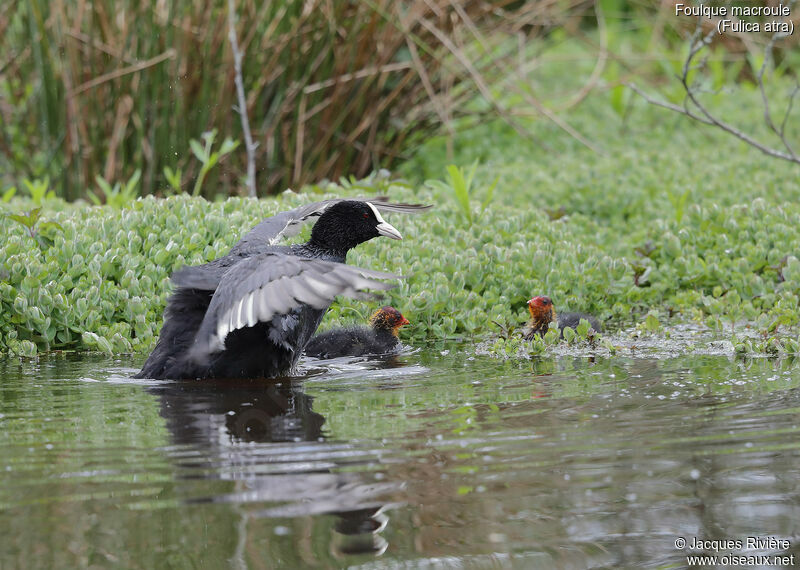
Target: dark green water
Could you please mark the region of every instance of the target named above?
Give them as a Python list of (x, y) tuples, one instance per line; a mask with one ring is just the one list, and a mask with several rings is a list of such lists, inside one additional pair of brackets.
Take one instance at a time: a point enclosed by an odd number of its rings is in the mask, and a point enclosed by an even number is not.
[(675, 539), (744, 539), (749, 536), (788, 539), (790, 546), (734, 550), (739, 555), (800, 555), (800, 366), (796, 360), (741, 360), (717, 356), (688, 356), (661, 360), (618, 358), (594, 361), (567, 357), (514, 364), (469, 356), (453, 347), (447, 356), (432, 348), (387, 362), (338, 362), (290, 383), (210, 383), (142, 382), (127, 379), (141, 361), (52, 358), (34, 362), (0, 361), (0, 569), (25, 568), (576, 568), (687, 567), (686, 551), (676, 549)]

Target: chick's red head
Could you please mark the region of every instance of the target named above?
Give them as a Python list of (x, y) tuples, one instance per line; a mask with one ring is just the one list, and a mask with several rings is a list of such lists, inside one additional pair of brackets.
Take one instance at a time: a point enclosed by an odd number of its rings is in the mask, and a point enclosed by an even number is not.
[(375, 312), (370, 319), (370, 323), (373, 328), (381, 330), (389, 330), (397, 337), (399, 328), (410, 323), (398, 310), (391, 306), (384, 306)]
[(536, 296), (528, 301), (528, 309), (532, 319), (537, 323), (544, 324), (549, 323), (555, 320), (556, 316), (555, 310), (551, 299), (546, 296)]

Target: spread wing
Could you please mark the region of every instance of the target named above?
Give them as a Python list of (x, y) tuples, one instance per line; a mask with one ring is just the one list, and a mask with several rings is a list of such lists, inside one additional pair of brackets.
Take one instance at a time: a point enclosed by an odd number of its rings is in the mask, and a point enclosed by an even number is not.
[(327, 308), (336, 296), (341, 295), (358, 298), (371, 297), (364, 289), (388, 290), (396, 286), (380, 280), (402, 278), (395, 274), (359, 268), (340, 263), (274, 253), (267, 253), (244, 259), (229, 269), (221, 278), (197, 333), (189, 355), (194, 361), (203, 362), (210, 354), (223, 350), (225, 339), (230, 332), (254, 325), (259, 322), (269, 322), (274, 316), (287, 313), (302, 304), (307, 304), (317, 309)]
[[(241, 259), (263, 252), (264, 248), (299, 233), (304, 223), (318, 217), (332, 205), (346, 199), (342, 198), (322, 201), (309, 204), (284, 212), (279, 213), (262, 221), (243, 237), (225, 256), (202, 265), (183, 267), (173, 272), (171, 279), (175, 286), (213, 291), (217, 288), (222, 278), (230, 269), (232, 265), (239, 263)], [(417, 213), (430, 209), (430, 205), (398, 203), (390, 203), (385, 195), (371, 198), (354, 198), (358, 200), (369, 202), (382, 211), (406, 213)]]
[(369, 202), (379, 210), (393, 212), (418, 213), (429, 209), (433, 206), (428, 205), (397, 203), (389, 203), (387, 197), (382, 196), (367, 198), (340, 198), (311, 203), (291, 210), (279, 213), (261, 222), (249, 232), (231, 249), (230, 253), (235, 255), (247, 252), (255, 248), (261, 248), (265, 245), (274, 245), (286, 238), (291, 237), (299, 233), (304, 223), (321, 215), (332, 205), (344, 200), (353, 200)]

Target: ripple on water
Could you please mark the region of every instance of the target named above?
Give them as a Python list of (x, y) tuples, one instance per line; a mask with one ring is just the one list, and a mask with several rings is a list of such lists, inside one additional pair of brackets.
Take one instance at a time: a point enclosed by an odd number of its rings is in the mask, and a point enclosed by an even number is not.
[(452, 345), (380, 360), (354, 359), (304, 363), (304, 377), (281, 381), (164, 382), (129, 380), (135, 363), (89, 359), (2, 363), (0, 393), (0, 533), (15, 538), (0, 549), (1, 567), (85, 567), (87, 549), (117, 557), (114, 565), (155, 567), (172, 555), (179, 565), (229, 565), (231, 558), (254, 556), (273, 567), (360, 565), (364, 568), (441, 567), (607, 567), (683, 565), (674, 537), (778, 536), (800, 541), (800, 493), (796, 482), (800, 456), (800, 371), (793, 360), (750, 361), (704, 354), (670, 358), (590, 358), (574, 355), (519, 361), (496, 361)]

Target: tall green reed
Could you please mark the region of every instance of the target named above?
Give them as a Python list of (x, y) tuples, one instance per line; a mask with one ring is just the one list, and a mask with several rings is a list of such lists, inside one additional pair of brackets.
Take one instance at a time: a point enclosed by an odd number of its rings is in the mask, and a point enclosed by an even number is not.
[[(257, 143), (257, 188), (262, 195), (326, 178), (335, 180), (347, 174), (362, 176), (403, 156), (407, 148), (445, 124), (450, 132), (476, 94), (493, 97), (484, 87), (492, 82), (499, 58), (512, 60), (520, 54), (506, 49), (470, 50), (479, 24), (483, 37), (499, 44), (511, 38), (536, 36), (546, 28), (561, 25), (585, 2), (570, 0), (543, 8), (500, 1), (481, 3), (435, 0), (338, 2), (295, 0), (265, 2), (237, 1), (239, 43), (244, 55), (242, 71), (251, 126)], [(50, 176), (61, 197), (84, 197), (98, 176), (110, 183), (127, 180), (141, 168), (141, 194), (173, 192), (178, 179), (164, 175), (180, 171), (183, 190), (195, 187), (203, 166), (193, 159), (189, 141), (215, 129), (225, 138), (240, 139), (241, 126), (237, 115), (232, 53), (227, 39), (226, 0), (144, 3), (131, 0), (63, 1), (33, 0), (5, 5), (0, 16), (0, 70), (0, 103), (8, 102), (2, 115), (6, 140), (0, 146), (0, 168), (4, 185), (17, 184), (18, 179)], [(200, 183), (205, 195), (238, 193), (246, 158), (243, 149), (232, 153)]]

